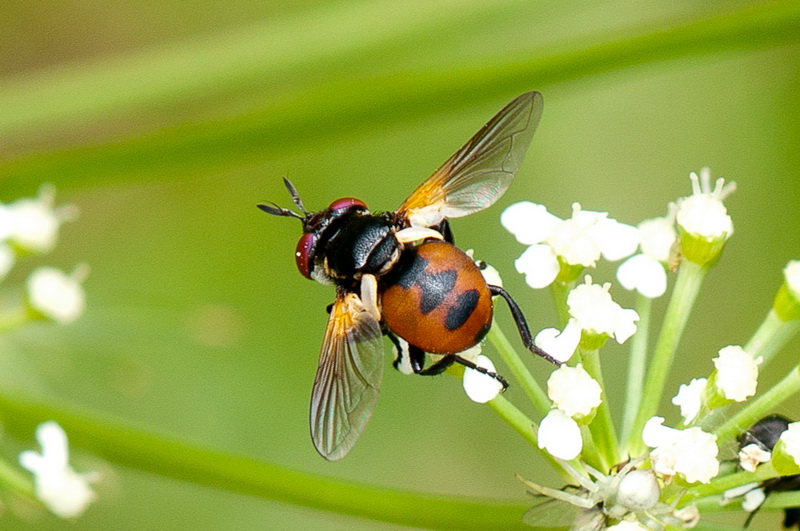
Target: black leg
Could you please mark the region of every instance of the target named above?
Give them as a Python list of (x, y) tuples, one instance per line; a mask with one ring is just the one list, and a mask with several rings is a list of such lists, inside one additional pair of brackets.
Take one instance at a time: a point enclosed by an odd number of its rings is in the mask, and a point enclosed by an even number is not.
[(448, 355), (443, 357), (428, 368), (423, 370), (418, 371), (417, 374), (424, 375), (438, 375), (442, 373), (453, 364), (455, 360), (453, 356)]
[(445, 219), (441, 223), (434, 227), (431, 227), (442, 235), (444, 239), (447, 243), (454, 244), (454, 237), (448, 221), (449, 220)]
[(471, 361), (456, 355), (452, 356), (454, 361), (488, 376), (500, 382), (503, 387), (503, 391), (507, 390), (509, 385), (507, 381), (500, 375), (494, 372), (488, 370), (483, 367), (477, 365)]
[(527, 324), (526, 320), (521, 310), (509, 293), (499, 286), (489, 285), (489, 289), (492, 295), (500, 295), (508, 304), (522, 340), (526, 348), (533, 353), (558, 366), (563, 364), (535, 345)]
[(427, 369), (421, 371), (417, 374), (426, 375), (437, 375), (443, 372), (455, 362), (477, 371), (494, 379), (501, 383), (504, 392), (508, 387), (508, 383), (502, 376), (477, 365), (473, 362), (457, 355), (445, 355), (443, 358), (432, 365)]
[(414, 373), (419, 374), (424, 370), (425, 358), (425, 353), (417, 347), (409, 344), (405, 341), (401, 342), (396, 335), (388, 330), (383, 331), (389, 338), (395, 346), (397, 354), (393, 363), (394, 368), (399, 370), (406, 355), (409, 359), (410, 366)]

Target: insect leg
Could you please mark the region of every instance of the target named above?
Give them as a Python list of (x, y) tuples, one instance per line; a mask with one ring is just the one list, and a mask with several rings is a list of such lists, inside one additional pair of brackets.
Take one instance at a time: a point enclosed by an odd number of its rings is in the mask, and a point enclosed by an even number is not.
[(455, 244), (453, 234), (448, 220), (444, 219), (435, 229), (436, 230), (443, 235), (445, 241), (451, 244)]
[(453, 358), (453, 361), (463, 365), (471, 369), (475, 370), (496, 380), (503, 386), (503, 391), (507, 390), (509, 385), (505, 378), (500, 375), (485, 368), (477, 365), (474, 362), (456, 355), (452, 355), (445, 358)]
[(366, 274), (362, 276), (361, 283), (361, 299), (364, 306), (367, 311), (372, 314), (377, 321), (380, 321), (381, 317), (378, 305), (378, 293), (377, 280), (375, 276), (370, 274)]
[(427, 369), (418, 372), (418, 374), (425, 375), (439, 375), (455, 362), (477, 371), (490, 377), (501, 383), (504, 391), (508, 388), (508, 383), (502, 376), (483, 367), (477, 365), (473, 362), (457, 355), (445, 355), (443, 358), (432, 365)]
[(387, 329), (384, 333), (387, 335), (394, 345), (396, 352), (395, 359), (392, 364), (397, 370), (405, 374), (419, 373), (424, 370), (425, 355), (424, 351), (410, 344)]
[(521, 310), (509, 293), (499, 286), (489, 285), (489, 289), (492, 295), (500, 295), (506, 302), (509, 306), (510, 310), (515, 321), (520, 335), (524, 345), (528, 349), (533, 353), (558, 366), (563, 364), (554, 358), (546, 352), (535, 345), (525, 318)]

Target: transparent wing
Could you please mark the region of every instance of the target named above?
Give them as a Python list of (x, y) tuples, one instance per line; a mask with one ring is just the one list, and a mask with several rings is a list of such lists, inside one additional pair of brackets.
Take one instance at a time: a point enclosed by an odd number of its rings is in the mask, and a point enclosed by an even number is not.
[(318, 452), (328, 460), (338, 460), (345, 456), (354, 445), (364, 428), (376, 404), (383, 373), (383, 345), (380, 325), (374, 316), (366, 310), (356, 293), (340, 292), (332, 307), (321, 351), (319, 364), (313, 388), (310, 412), (310, 427), (312, 440)]
[(584, 509), (563, 501), (539, 495), (534, 495), (535, 503), (522, 517), (523, 522), (530, 526), (535, 530), (544, 531), (569, 531), (575, 529), (587, 531), (600, 531), (606, 528), (606, 518), (598, 507)]
[(494, 203), (507, 189), (521, 165), (542, 114), (543, 102), (541, 94), (537, 92), (528, 92), (515, 98), (482, 127), (473, 137), (410, 195), (397, 210), (398, 215), (411, 219), (411, 224), (429, 226), (437, 225), (445, 218), (463, 217), (486, 208)]

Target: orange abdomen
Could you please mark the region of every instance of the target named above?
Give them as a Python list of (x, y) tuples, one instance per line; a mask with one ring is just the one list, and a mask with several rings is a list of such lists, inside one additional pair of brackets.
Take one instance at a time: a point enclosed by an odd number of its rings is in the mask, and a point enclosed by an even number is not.
[(410, 343), (426, 352), (441, 354), (454, 354), (475, 346), (485, 335), (491, 326), (493, 310), (491, 295), (482, 274), (472, 260), (462, 251), (451, 244), (441, 241), (430, 241), (404, 252), (399, 263), (385, 279), (387, 285), (382, 292), (381, 302), (383, 319), (390, 330)]

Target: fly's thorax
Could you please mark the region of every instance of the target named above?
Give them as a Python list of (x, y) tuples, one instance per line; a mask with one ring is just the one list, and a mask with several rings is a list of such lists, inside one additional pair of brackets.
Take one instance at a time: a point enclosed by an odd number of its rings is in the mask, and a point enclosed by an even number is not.
[(395, 237), (396, 229), (389, 216), (381, 213), (374, 214), (367, 211), (355, 211), (339, 217), (338, 223), (332, 224), (322, 233), (318, 242), (314, 269), (322, 272), (324, 276), (338, 284), (346, 283), (358, 279), (365, 274), (380, 276), (388, 271), (399, 257), (400, 245)]

